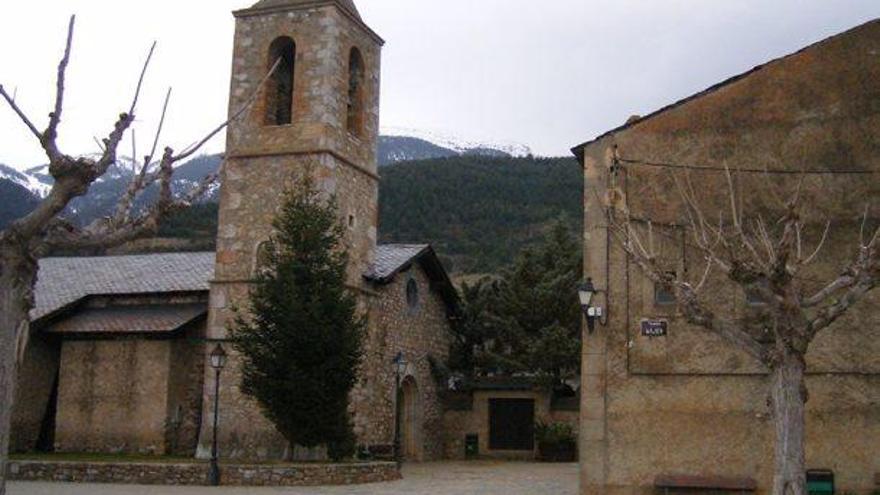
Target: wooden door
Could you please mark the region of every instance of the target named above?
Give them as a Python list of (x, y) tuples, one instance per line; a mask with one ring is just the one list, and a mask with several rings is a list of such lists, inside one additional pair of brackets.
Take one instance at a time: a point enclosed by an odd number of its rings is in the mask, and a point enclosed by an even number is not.
[(489, 450), (510, 450), (525, 451), (534, 449), (534, 421), (535, 401), (531, 399), (489, 399)]

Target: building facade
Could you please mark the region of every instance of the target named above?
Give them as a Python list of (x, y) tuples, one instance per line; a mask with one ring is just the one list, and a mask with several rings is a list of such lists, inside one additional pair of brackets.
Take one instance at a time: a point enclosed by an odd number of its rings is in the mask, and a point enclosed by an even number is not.
[(129, 453), (145, 455), (194, 455), (202, 417), (201, 410), (205, 322), (207, 313), (208, 283), (213, 273), (214, 253), (174, 253), (155, 255), (114, 256), (79, 258), (49, 258), (40, 260), (40, 276), (36, 287), (30, 339), (23, 362), (13, 411), (11, 452), (47, 451), (68, 452)]
[[(604, 293), (599, 298), (606, 311), (606, 324), (583, 334), (580, 437), (581, 493), (648, 493), (655, 490), (655, 480), (673, 475), (753, 479), (762, 494), (772, 487), (774, 433), (766, 368), (713, 334), (687, 324), (661, 287), (657, 287), (628, 259), (609, 228), (605, 208), (609, 203), (655, 225), (655, 241), (669, 270), (692, 273), (706, 266), (692, 244), (673, 176), (689, 178), (700, 197), (727, 199), (726, 166), (731, 170), (748, 210), (767, 198), (755, 195), (772, 181), (760, 173), (737, 170), (820, 170), (805, 181), (805, 204), (813, 222), (832, 219), (832, 229), (821, 258), (806, 275), (819, 281), (832, 279), (858, 248), (859, 219), (867, 202), (879, 198), (877, 175), (865, 175), (863, 171), (880, 171), (880, 111), (876, 81), (880, 79), (880, 22), (874, 21), (753, 70), (609, 132), (573, 149), (584, 167), (585, 272)], [(840, 492), (870, 493), (880, 466), (880, 345), (878, 339), (880, 294), (872, 293), (814, 341), (807, 359), (807, 464), (810, 469), (832, 469)], [(707, 279), (713, 308), (729, 314), (743, 315), (761, 304), (727, 283), (716, 272)], [(664, 336), (642, 331), (643, 320), (668, 324)], [(809, 244), (815, 246), (823, 230), (809, 229)]]

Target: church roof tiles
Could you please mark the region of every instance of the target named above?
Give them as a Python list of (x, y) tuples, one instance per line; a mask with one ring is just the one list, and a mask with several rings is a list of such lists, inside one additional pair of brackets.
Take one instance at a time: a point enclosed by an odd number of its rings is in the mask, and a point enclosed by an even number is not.
[(384, 282), (393, 277), (396, 273), (405, 269), (418, 257), (431, 248), (426, 244), (391, 244), (377, 246), (375, 262), (372, 269), (364, 276), (369, 280)]
[[(30, 315), (33, 321), (49, 316), (91, 296), (134, 295), (208, 291), (214, 275), (215, 252), (196, 252), (92, 257), (47, 258), (40, 260), (38, 278), (35, 290), (35, 306)], [(363, 278), (379, 285), (390, 283), (399, 272), (406, 270), (415, 263), (421, 264), (450, 304), (455, 304), (456, 296), (446, 273), (433, 250), (428, 244), (391, 244), (377, 246), (375, 263)]]
[(88, 296), (101, 295), (120, 295), (207, 291), (214, 272), (215, 252), (198, 252), (194, 253), (173, 253), (140, 255), (64, 258), (47, 258), (40, 260), (37, 284), (35, 290), (35, 307), (30, 314), (33, 321), (62, 309)]
[(353, 1), (354, 0), (260, 0), (249, 8), (241, 12), (259, 11), (268, 10), (279, 10), (289, 8), (293, 9), (300, 8), (304, 8), (335, 4), (340, 8), (355, 17), (356, 19), (361, 20), (360, 15)]

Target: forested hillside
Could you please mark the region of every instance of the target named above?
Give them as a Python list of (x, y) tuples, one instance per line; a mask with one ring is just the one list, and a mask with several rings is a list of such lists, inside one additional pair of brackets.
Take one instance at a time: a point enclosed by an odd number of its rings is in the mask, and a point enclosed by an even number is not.
[(39, 200), (25, 188), (17, 184), (10, 181), (0, 181), (0, 208), (0, 229), (5, 228), (11, 221), (28, 213), (36, 207), (39, 202)]
[[(573, 158), (519, 158), (470, 155), (455, 155), (450, 157), (394, 163), (381, 167), (379, 242), (431, 243), (452, 272), (459, 274), (493, 273), (510, 262), (521, 248), (535, 243), (557, 217), (564, 215), (573, 232), (579, 232), (581, 223), (581, 172)], [(212, 249), (216, 235), (217, 205), (210, 202), (176, 214), (162, 226), (159, 237), (166, 239), (183, 239), (187, 242), (135, 243), (132, 250)], [(103, 213), (113, 204), (127, 182), (123, 167), (117, 177), (108, 177), (93, 186), (88, 197), (76, 199), (73, 213), (85, 222)], [(25, 189), (8, 181), (0, 181), (2, 203), (0, 218), (11, 219), (30, 211), (38, 200)], [(192, 184), (217, 168), (219, 157), (206, 155), (181, 167), (175, 179), (180, 186)], [(151, 190), (142, 201), (150, 202), (154, 194)]]
[[(452, 272), (459, 273), (493, 273), (510, 262), (522, 247), (535, 244), (557, 217), (564, 216), (573, 233), (581, 231), (581, 172), (573, 158), (494, 158), (475, 156), (458, 156), (448, 158), (397, 163), (382, 167), (380, 189), (380, 242), (431, 243)], [(177, 215), (163, 226), (161, 236), (166, 237), (199, 238), (206, 235), (212, 236), (216, 228), (216, 205), (203, 205)]]
[(490, 273), (509, 263), (522, 247), (534, 243), (558, 216), (564, 215), (573, 232), (580, 232), (581, 220), (582, 182), (580, 169), (573, 158), (494, 158), (474, 156), (462, 156), (448, 158), (400, 163), (383, 168), (380, 190), (380, 242), (431, 242), (452, 271), (459, 273)]

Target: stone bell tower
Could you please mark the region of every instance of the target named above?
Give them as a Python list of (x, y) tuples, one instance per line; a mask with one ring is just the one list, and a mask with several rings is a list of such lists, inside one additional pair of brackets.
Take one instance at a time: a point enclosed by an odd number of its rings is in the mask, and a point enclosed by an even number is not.
[[(250, 8), (233, 12), (236, 19), (229, 110), (231, 116), (244, 106), (276, 61), (279, 66), (265, 84), (252, 108), (228, 127), (225, 165), (222, 170), (215, 278), (212, 282), (207, 337), (209, 341), (222, 341), (234, 307), (244, 308), (261, 245), (271, 234), (271, 223), (283, 200), (284, 191), (306, 172), (312, 174), (319, 188), (336, 196), (350, 257), (348, 283), (351, 289), (365, 295), (363, 275), (375, 259), (378, 207), (377, 147), (378, 143), (381, 38), (363, 22), (352, 0), (261, 0)], [(223, 373), (220, 400), (221, 433), (218, 438), (226, 456), (260, 458), (280, 456), (285, 444), (269, 422), (263, 418), (254, 402), (239, 393), (240, 372), (234, 355)], [(208, 421), (213, 413), (213, 374), (206, 370), (200, 455), (212, 440)]]

